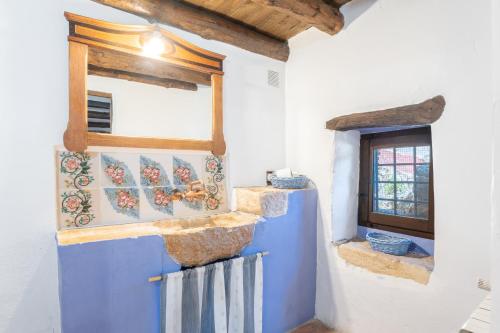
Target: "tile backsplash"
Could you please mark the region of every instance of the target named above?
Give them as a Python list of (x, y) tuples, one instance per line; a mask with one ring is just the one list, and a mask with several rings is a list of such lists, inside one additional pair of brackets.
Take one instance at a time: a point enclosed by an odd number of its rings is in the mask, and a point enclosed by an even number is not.
[[(65, 229), (142, 222), (174, 218), (201, 216), (228, 211), (225, 170), (225, 162), (223, 157), (191, 153), (154, 152), (152, 153), (120, 151), (89, 151), (82, 153), (69, 152), (61, 148), (56, 148), (58, 229)], [(191, 199), (187, 197), (179, 200), (173, 200), (174, 196), (189, 190), (193, 182), (201, 181), (208, 195), (201, 199)]]

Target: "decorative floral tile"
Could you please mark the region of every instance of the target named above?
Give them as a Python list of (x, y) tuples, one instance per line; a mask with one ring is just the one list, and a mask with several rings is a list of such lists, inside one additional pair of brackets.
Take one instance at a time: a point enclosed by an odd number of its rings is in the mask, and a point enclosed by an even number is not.
[(225, 187), (223, 184), (219, 184), (218, 187), (218, 192), (215, 194), (210, 193), (204, 203), (204, 209), (210, 213), (214, 213), (222, 211), (227, 210), (227, 203), (224, 194), (226, 191)]
[(169, 181), (167, 173), (164, 168), (159, 162), (145, 156), (141, 154), (140, 159), (140, 178), (141, 186), (170, 186), (170, 181)]
[(193, 205), (190, 205), (185, 202), (181, 201), (174, 201), (173, 205), (174, 213), (174, 217), (177, 218), (188, 218), (202, 216), (207, 215), (203, 208), (203, 202), (198, 202), (198, 204), (193, 209)]
[(173, 191), (172, 187), (168, 186), (169, 187), (153, 187), (143, 188), (144, 193), (147, 201), (150, 207), (155, 211), (170, 215), (174, 214), (173, 208), (173, 204), (172, 195)]
[(60, 195), (58, 204), (59, 220), (59, 225), (61, 229), (70, 228), (75, 228), (95, 226), (100, 224), (99, 211), (99, 194), (98, 190), (71, 190), (67, 191), (63, 191)]
[[(61, 149), (56, 152), (58, 189), (57, 193), (59, 209), (59, 228), (76, 228), (105, 225), (143, 222), (163, 219), (200, 216), (227, 211), (227, 199), (224, 158), (212, 155), (192, 154), (173, 154), (166, 152), (143, 153), (129, 152), (95, 152), (73, 153)], [(208, 194), (204, 200), (173, 199), (179, 197), (181, 192), (186, 192), (195, 181), (202, 181)]]
[[(127, 216), (135, 219), (139, 219), (139, 204), (140, 206), (139, 190), (136, 188), (104, 188), (104, 192), (107, 198), (109, 203), (115, 212), (121, 215)], [(108, 216), (110, 214), (105, 214)]]
[(72, 189), (95, 188), (98, 184), (97, 175), (98, 177), (98, 154), (90, 152), (69, 152), (64, 150), (62, 151), (56, 151), (58, 175), (58, 189)]
[(225, 179), (223, 159), (220, 156), (209, 155), (204, 158), (205, 176), (205, 187), (208, 193), (208, 197), (205, 201), (204, 206), (205, 210), (210, 211), (218, 211), (227, 209), (226, 199)]
[(202, 155), (193, 155), (189, 156), (184, 154), (181, 158), (177, 156), (173, 156), (173, 172), (174, 186), (179, 187), (185, 185), (187, 185), (193, 181), (200, 180), (199, 176), (201, 173)]
[[(111, 154), (101, 153), (101, 167), (103, 174), (101, 186), (132, 187), (136, 186), (136, 184), (133, 171), (138, 171), (137, 157), (132, 154), (116, 154), (117, 156), (111, 156)], [(127, 163), (124, 161), (128, 159)]]
[[(173, 157), (173, 177), (175, 188), (181, 192), (185, 192), (189, 190), (189, 184), (195, 181), (201, 180), (202, 174), (202, 155), (177, 155)], [(182, 216), (188, 216), (190, 211), (194, 214), (198, 215), (197, 212), (201, 212), (203, 208), (203, 202), (198, 200), (183, 199), (179, 202), (190, 210), (186, 211), (180, 207), (178, 209), (174, 208), (176, 211), (183, 212)]]

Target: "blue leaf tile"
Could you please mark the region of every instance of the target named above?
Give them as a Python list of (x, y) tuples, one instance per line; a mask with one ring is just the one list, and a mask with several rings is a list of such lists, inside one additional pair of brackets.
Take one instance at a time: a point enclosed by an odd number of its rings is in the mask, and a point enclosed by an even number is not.
[(108, 200), (113, 208), (116, 212), (122, 214), (135, 218), (139, 219), (139, 206), (140, 202), (139, 197), (139, 192), (137, 188), (105, 188), (104, 191), (106, 195)]
[(187, 185), (191, 182), (199, 179), (195, 170), (191, 163), (185, 161), (181, 159), (174, 156), (173, 159), (173, 176), (175, 185)]
[(143, 188), (146, 197), (148, 202), (152, 208), (158, 211), (171, 215), (173, 215), (173, 202), (171, 196), (173, 189), (169, 186), (167, 187), (159, 187)]
[(105, 175), (115, 186), (120, 187), (132, 187), (137, 185), (132, 174), (128, 166), (124, 162), (117, 160), (110, 156), (101, 153), (102, 168)]
[(171, 186), (166, 172), (161, 164), (147, 157), (140, 155), (140, 181), (142, 186)]

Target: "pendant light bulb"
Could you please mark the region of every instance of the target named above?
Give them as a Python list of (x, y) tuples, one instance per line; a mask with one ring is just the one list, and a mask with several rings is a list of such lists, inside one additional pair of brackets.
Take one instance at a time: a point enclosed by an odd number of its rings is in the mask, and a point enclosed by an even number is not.
[(165, 42), (162, 35), (159, 31), (154, 31), (151, 35), (144, 43), (142, 47), (143, 53), (144, 55), (152, 57), (157, 57), (164, 53), (165, 49)]

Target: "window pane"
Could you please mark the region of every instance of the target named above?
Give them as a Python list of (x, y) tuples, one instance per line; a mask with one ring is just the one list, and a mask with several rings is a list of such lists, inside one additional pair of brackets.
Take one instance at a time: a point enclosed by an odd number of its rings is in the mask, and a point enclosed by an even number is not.
[(396, 162), (397, 164), (402, 163), (414, 163), (413, 153), (415, 148), (411, 147), (402, 147), (400, 148), (396, 148)]
[(430, 163), (430, 146), (419, 146), (421, 147), (416, 147), (416, 163)]
[(417, 217), (419, 218), (428, 219), (428, 204), (417, 203)]
[(424, 164), (420, 165), (416, 165), (416, 181), (419, 182), (429, 182), (429, 169), (430, 165), (428, 164)]
[(392, 183), (379, 183), (378, 186), (378, 198), (381, 199), (393, 199), (394, 197), (394, 184)]
[(415, 216), (415, 204), (412, 202), (397, 202), (396, 213), (397, 215), (404, 216)]
[(397, 165), (396, 168), (396, 181), (413, 181), (414, 179), (414, 166), (412, 165)]
[[(372, 155), (367, 154), (368, 150), (363, 151), (361, 160), (363, 172), (370, 171), (370, 179), (362, 179), (359, 186), (368, 191), (372, 198), (364, 201), (362, 205), (368, 205), (371, 213), (376, 214), (366, 216), (368, 222), (405, 229), (417, 230), (423, 232), (427, 232), (426, 228), (418, 225), (418, 220), (427, 221), (433, 217), (433, 203), (430, 201), (433, 193), (430, 193), (432, 180), (432, 148), (427, 130), (421, 130), (401, 131), (401, 137), (399, 133), (381, 134), (371, 134), (362, 139), (368, 141), (369, 145), (363, 145), (364, 149), (371, 149)], [(363, 206), (363, 214), (368, 207)], [(384, 218), (376, 213), (386, 215)]]
[(376, 203), (376, 211), (380, 213), (389, 214), (394, 214), (394, 201), (382, 200), (377, 200)]
[(376, 159), (378, 164), (393, 164), (394, 162), (393, 148), (384, 148), (382, 149), (376, 149), (375, 152), (377, 157)]
[(412, 183), (397, 183), (396, 186), (396, 191), (397, 199), (400, 200), (408, 200), (413, 201), (414, 199), (414, 184)]
[(428, 184), (416, 184), (416, 195), (417, 201), (422, 201), (427, 202), (429, 198), (428, 193), (429, 195), (429, 188)]
[(378, 177), (378, 181), (394, 181), (394, 167), (392, 166), (378, 166), (377, 171)]

